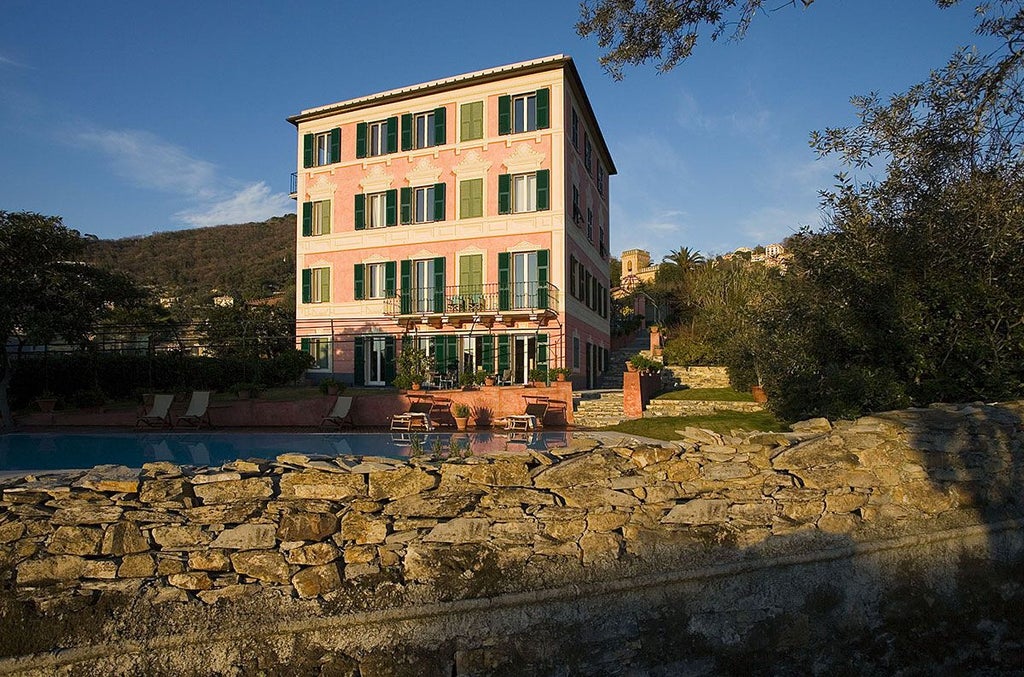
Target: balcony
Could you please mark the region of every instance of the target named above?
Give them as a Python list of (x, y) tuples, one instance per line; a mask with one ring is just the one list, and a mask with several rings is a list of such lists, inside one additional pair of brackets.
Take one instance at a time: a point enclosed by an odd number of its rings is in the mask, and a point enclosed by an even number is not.
[(404, 291), (385, 299), (384, 312), (386, 316), (397, 318), (402, 324), (419, 321), (439, 327), (445, 324), (456, 326), (471, 322), (490, 325), (497, 321), (507, 324), (519, 320), (535, 321), (542, 324), (557, 315), (559, 302), (559, 291), (553, 284), (527, 283), (472, 285), (468, 286), (450, 286), (442, 288), (421, 288)]
[(290, 197), (293, 199), (297, 199), (297, 184), (298, 172), (292, 172), (290, 179)]

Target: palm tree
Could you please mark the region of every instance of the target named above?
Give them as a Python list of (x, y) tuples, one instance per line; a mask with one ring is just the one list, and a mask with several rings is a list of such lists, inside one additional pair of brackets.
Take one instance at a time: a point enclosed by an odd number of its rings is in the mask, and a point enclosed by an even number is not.
[(680, 247), (679, 249), (670, 251), (667, 255), (663, 257), (663, 262), (674, 264), (680, 268), (683, 272), (688, 272), (693, 270), (705, 263), (705, 257), (698, 251), (689, 249), (688, 247)]

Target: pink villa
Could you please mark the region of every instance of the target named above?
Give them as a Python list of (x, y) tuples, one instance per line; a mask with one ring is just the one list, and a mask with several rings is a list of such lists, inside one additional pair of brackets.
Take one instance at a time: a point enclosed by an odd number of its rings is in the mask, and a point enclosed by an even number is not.
[(590, 387), (606, 365), (609, 348), (609, 178), (616, 170), (572, 58), (558, 55), (433, 81), (305, 110), (289, 119), (298, 130), (298, 170), (292, 195), (298, 200), (297, 264), (297, 334), (302, 347), (317, 360), (311, 374), (359, 385), (390, 385), (395, 375), (396, 353), (413, 344), (434, 356), (438, 382), (453, 383), (465, 372), (493, 374), (511, 383), (526, 383), (535, 368), (568, 368), (575, 387)]

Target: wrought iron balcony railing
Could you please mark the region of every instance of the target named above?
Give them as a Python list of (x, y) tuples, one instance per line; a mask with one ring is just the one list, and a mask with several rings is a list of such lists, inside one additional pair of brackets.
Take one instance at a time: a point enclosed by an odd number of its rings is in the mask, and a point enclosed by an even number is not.
[(549, 283), (525, 282), (523, 283), (471, 285), (460, 285), (437, 288), (433, 287), (416, 288), (401, 291), (385, 299), (385, 315), (391, 316), (458, 315), (482, 315), (535, 314), (558, 310), (559, 294), (557, 287)]

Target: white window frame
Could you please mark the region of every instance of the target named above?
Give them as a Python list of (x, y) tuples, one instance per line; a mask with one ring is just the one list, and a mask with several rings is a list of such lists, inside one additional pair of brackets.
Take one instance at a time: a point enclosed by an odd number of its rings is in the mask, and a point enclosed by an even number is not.
[(332, 159), (330, 155), (330, 131), (314, 134), (314, 166), (323, 166), (331, 163)]
[(433, 258), (426, 259), (416, 259), (412, 261), (413, 292), (414, 312), (421, 313), (431, 313), (435, 311), (434, 306), (435, 291), (433, 287), (435, 270)]
[(436, 145), (435, 128), (435, 112), (430, 112), (415, 114), (413, 120), (414, 149), (419, 149), (431, 147)]
[(313, 357), (316, 363), (310, 370), (315, 371), (330, 371), (332, 353), (330, 336), (309, 336), (303, 338), (308, 339), (309, 355)]
[(528, 309), (537, 307), (537, 301), (539, 282), (538, 258), (537, 251), (512, 252), (510, 270), (513, 294), (513, 309)]
[(312, 201), (310, 232), (312, 236), (317, 236), (325, 234), (324, 227), (326, 224), (328, 234), (330, 233), (331, 223), (331, 212), (332, 208), (330, 200)]
[(381, 228), (387, 225), (386, 219), (387, 209), (387, 191), (367, 194), (366, 199), (366, 224), (367, 228)]
[[(329, 303), (331, 291), (331, 267), (315, 267), (311, 268), (310, 281), (310, 303)], [(321, 295), (323, 276), (327, 276), (327, 280), (328, 298), (324, 299)]]
[(513, 175), (510, 180), (511, 188), (511, 201), (512, 213), (525, 213), (537, 211), (537, 172)]
[(386, 119), (380, 121), (372, 122), (367, 124), (367, 156), (373, 157), (388, 154), (387, 139), (387, 129), (388, 123)]
[(365, 279), (367, 295), (367, 299), (382, 299), (386, 297), (386, 263), (371, 263), (365, 265)]
[(537, 102), (536, 91), (531, 93), (523, 94), (512, 97), (511, 105), (512, 121), (512, 129), (513, 133), (519, 133), (533, 131), (537, 130)]
[(417, 187), (413, 189), (413, 223), (426, 223), (435, 221), (434, 207), (435, 187), (432, 185), (428, 186)]

